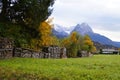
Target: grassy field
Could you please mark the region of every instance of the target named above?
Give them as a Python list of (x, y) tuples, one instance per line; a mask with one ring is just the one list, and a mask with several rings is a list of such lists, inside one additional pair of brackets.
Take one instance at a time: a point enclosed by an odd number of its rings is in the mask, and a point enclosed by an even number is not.
[(42, 59), (24, 58), (14, 58), (10, 59), (0, 60), (0, 80), (119, 80), (120, 78), (120, 55), (95, 55), (95, 56), (87, 58), (79, 58), (61, 59)]

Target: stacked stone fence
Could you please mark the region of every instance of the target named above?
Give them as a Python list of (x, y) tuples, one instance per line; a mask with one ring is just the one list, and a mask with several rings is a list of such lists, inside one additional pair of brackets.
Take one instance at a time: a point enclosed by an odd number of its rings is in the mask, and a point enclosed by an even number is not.
[[(52, 47), (51, 47), (51, 50), (47, 52), (40, 51), (36, 51), (28, 49), (22, 48), (8, 49), (0, 49), (0, 57), (1, 59), (15, 57), (28, 58), (66, 58), (66, 56), (67, 58), (66, 53), (57, 51), (54, 46), (54, 48)], [(58, 49), (60, 49), (59, 47)]]
[(33, 58), (66, 58), (66, 52), (62, 50), (66, 48), (56, 47), (44, 47), (42, 51), (35, 51), (30, 49), (20, 48), (15, 48), (13, 52), (15, 52), (13, 54), (14, 56), (12, 57), (20, 57)]
[(19, 57), (34, 58), (65, 58), (66, 56), (66, 48), (59, 47), (57, 46), (53, 46), (45, 47), (41, 50), (43, 51), (35, 51), (31, 49), (19, 48), (15, 48), (14, 45), (14, 41), (13, 40), (8, 38), (4, 38), (0, 37), (0, 58), (4, 58)]
[(13, 52), (12, 51), (14, 50), (10, 49), (0, 49), (0, 58), (2, 59), (6, 58), (10, 58), (14, 55), (12, 55)]
[(4, 38), (0, 38), (0, 58), (11, 58), (13, 55), (13, 45), (14, 47), (13, 43), (14, 43), (12, 39)]
[(42, 51), (44, 55), (44, 58), (66, 58), (67, 57), (66, 54), (66, 48), (64, 47), (51, 46), (49, 47), (44, 47)]
[(13, 52), (14, 56), (12, 57), (17, 57), (30, 58), (44, 58), (44, 54), (45, 56), (44, 52), (31, 50), (32, 49), (19, 48), (15, 48), (14, 50), (14, 54)]
[(79, 51), (77, 55), (77, 57), (89, 57), (94, 55), (90, 52), (86, 51)]

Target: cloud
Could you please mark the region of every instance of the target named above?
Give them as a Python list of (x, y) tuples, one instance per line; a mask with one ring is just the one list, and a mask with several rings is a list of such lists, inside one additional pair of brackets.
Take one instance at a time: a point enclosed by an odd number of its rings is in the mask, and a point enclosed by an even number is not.
[(56, 0), (54, 7), (54, 10), (52, 16), (54, 16), (55, 20), (55, 23), (56, 21), (58, 25), (60, 22), (60, 25), (69, 26), (76, 25), (78, 23), (86, 22), (91, 25), (93, 29), (98, 30), (98, 29), (103, 30), (115, 32), (119, 32), (120, 30), (120, 0)]

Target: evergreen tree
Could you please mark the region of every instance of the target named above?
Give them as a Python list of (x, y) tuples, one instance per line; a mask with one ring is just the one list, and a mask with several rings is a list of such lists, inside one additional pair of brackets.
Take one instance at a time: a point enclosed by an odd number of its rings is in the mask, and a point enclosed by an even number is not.
[[(35, 40), (40, 38), (39, 31), (39, 27), (43, 21), (44, 23), (45, 21), (50, 15), (53, 9), (52, 10), (52, 5), (53, 5), (55, 0), (0, 0), (0, 10), (1, 8), (0, 13), (0, 34), (1, 32), (0, 36), (5, 37), (10, 37), (14, 39), (16, 43), (16, 45), (20, 45), (18, 46), (25, 45), (22, 43), (29, 44), (31, 43), (31, 40)], [(13, 31), (15, 32), (12, 32)]]
[(50, 15), (52, 11), (51, 6), (53, 5), (54, 1), (55, 0), (2, 0), (1, 2), (2, 4), (0, 16), (0, 21), (3, 22), (9, 21), (13, 23), (17, 23), (21, 25), (26, 25), (30, 27), (32, 27), (36, 29), (38, 29), (39, 26), (41, 22), (45, 21)]

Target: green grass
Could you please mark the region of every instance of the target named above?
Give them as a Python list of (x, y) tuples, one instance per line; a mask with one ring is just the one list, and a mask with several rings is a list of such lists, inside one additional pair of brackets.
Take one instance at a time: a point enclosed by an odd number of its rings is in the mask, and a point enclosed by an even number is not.
[(0, 60), (0, 80), (119, 80), (120, 78), (120, 55), (95, 55), (95, 56), (87, 58), (78, 58), (60, 59), (43, 59), (25, 58), (14, 58), (10, 59)]

